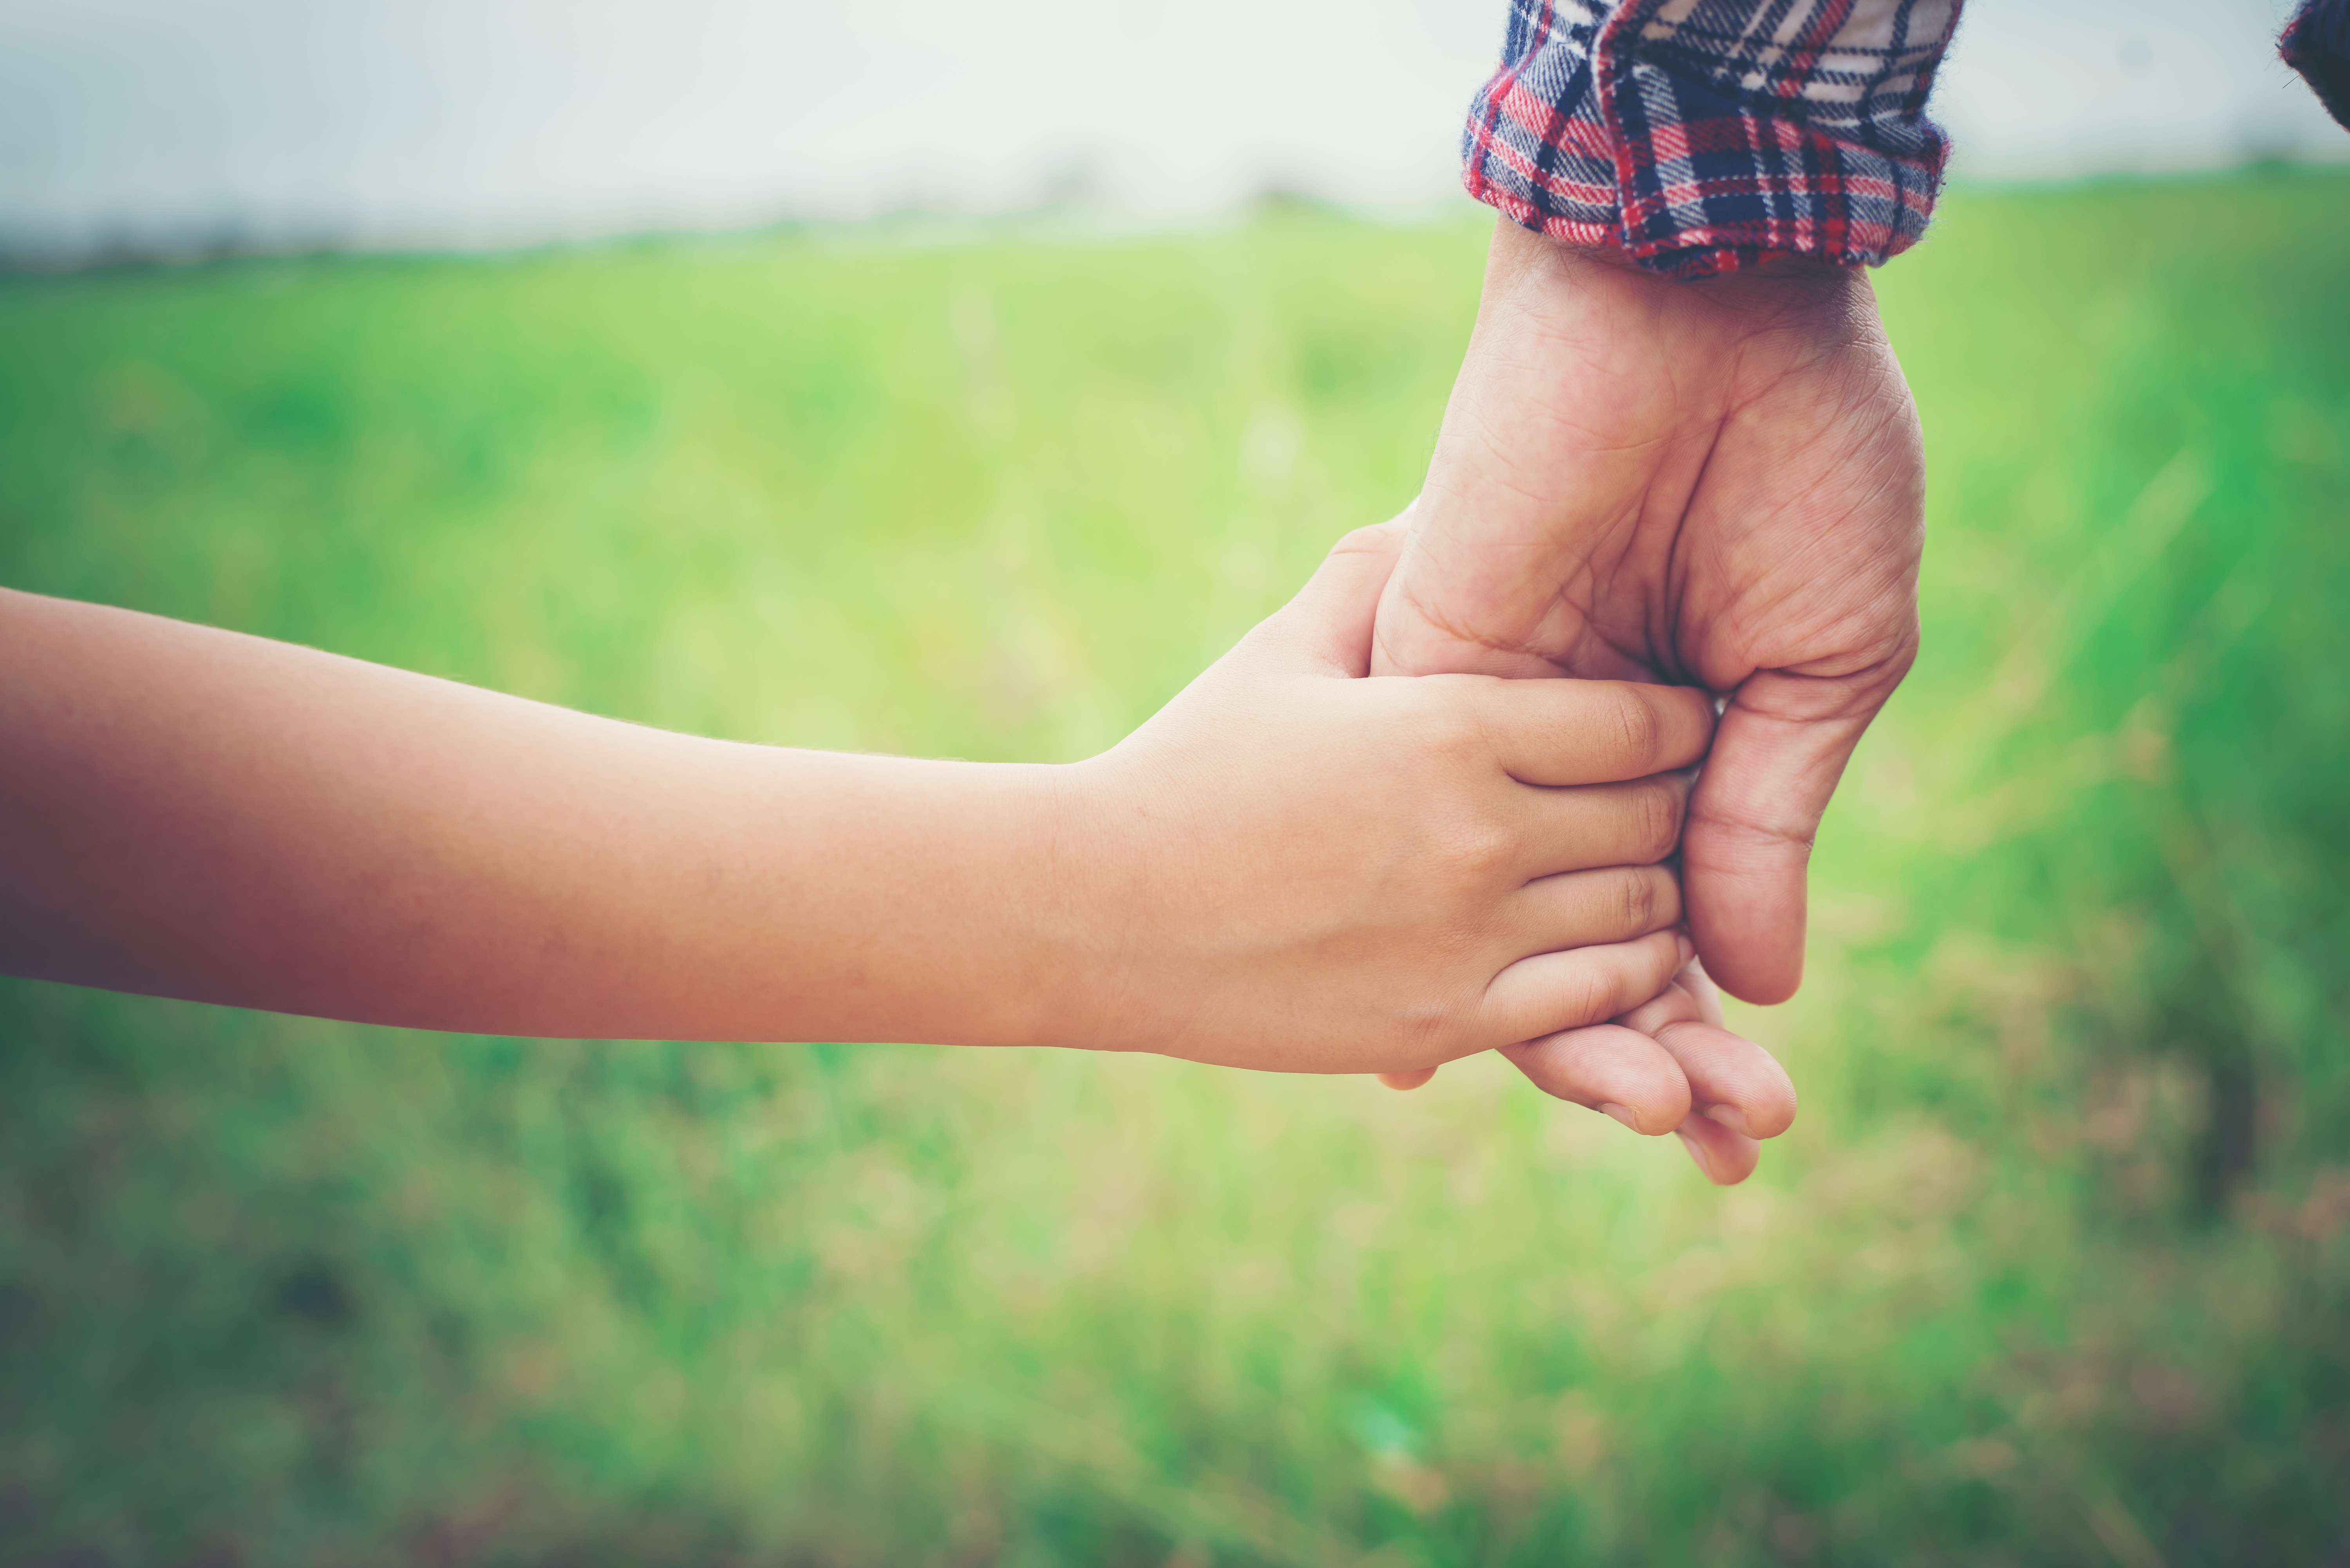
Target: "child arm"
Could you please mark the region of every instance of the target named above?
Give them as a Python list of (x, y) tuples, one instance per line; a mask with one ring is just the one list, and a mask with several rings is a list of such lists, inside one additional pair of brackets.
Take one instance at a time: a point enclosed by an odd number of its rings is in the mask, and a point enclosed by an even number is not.
[[(1298, 597), (1118, 748), (1067, 767), (977, 764), (798, 752), (676, 736), (254, 638), (23, 594), (0, 599), (0, 969), (85, 984), (408, 1026), (558, 1035), (870, 1040), (1096, 1046), (1277, 1070), (1399, 1073), (1601, 1022), (1660, 993), (1688, 956), (1670, 854), (1688, 788), (1673, 771), (1702, 754), (1711, 713), (1702, 694), (1615, 682), (1365, 679), (1372, 614), (1399, 539), (1392, 527), (1353, 535)], [(1565, 1054), (1542, 1086), (1661, 1134), (1700, 1102), (1744, 1104), (1747, 1126), (1775, 1131), (1782, 1075), (1759, 1049), (1699, 1083), (1657, 1045)]]
[(614, 1036), (1004, 1040), (1032, 1037), (1052, 985), (1038, 961), (1056, 945), (1050, 863), (1056, 770), (844, 755), (735, 744), (660, 732), (281, 643), (115, 609), (10, 593), (0, 600), (0, 961), (14, 971), (103, 987), (386, 1023), (496, 1033)]

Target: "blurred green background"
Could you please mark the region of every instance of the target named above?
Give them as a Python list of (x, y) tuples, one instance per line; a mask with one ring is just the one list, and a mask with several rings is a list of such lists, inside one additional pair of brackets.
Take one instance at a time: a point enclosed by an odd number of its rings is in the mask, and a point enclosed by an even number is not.
[[(2315, 1563), (2350, 1558), (2350, 838), (2344, 621), (2350, 556), (2350, 177), (2281, 172), (1951, 196), (1929, 244), (1879, 275), (1887, 317), (1925, 415), (1932, 468), (1924, 657), (1848, 776), (1821, 841), (1811, 980), (1795, 1004), (1740, 1019), (1791, 1065), (1805, 1111), (1747, 1188), (1713, 1191), (1679, 1155), (1473, 1062), (1413, 1096), (1140, 1059), (890, 1047), (686, 1045), (434, 1037), (0, 981), (0, 1557), (12, 1563), (1445, 1564)], [(632, 719), (743, 739), (995, 758), (1069, 759), (1112, 742), (1289, 592), (1336, 535), (1409, 499), (1475, 306), (1482, 223), (1387, 229), (1275, 209), (1227, 230), (1149, 237), (885, 228), (480, 259), (269, 262), (0, 281), (0, 582), (235, 627)]]

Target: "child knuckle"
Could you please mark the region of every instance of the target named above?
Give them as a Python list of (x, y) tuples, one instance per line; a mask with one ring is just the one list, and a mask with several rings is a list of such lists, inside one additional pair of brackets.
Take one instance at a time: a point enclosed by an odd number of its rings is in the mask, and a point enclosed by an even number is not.
[(1482, 722), (1465, 702), (1439, 694), (1429, 699), (1419, 719), (1422, 743), (1428, 753), (1451, 765), (1471, 763), (1491, 750)]
[(1518, 838), (1506, 824), (1482, 817), (1465, 823), (1448, 837), (1444, 856), (1448, 877), (1466, 877), (1481, 880), (1507, 868), (1514, 862)]
[(1563, 987), (1563, 1002), (1569, 1027), (1580, 1027), (1604, 1021), (1617, 1010), (1611, 1004), (1615, 988), (1610, 969), (1600, 962), (1588, 962), (1571, 969)]
[(1617, 894), (1618, 901), (1619, 929), (1628, 932), (1644, 933), (1656, 926), (1660, 906), (1660, 894), (1654, 877), (1634, 870), (1619, 877), (1617, 883)]
[(1609, 720), (1623, 760), (1630, 765), (1647, 772), (1663, 743), (1663, 719), (1656, 705), (1635, 686), (1627, 684), (1617, 688)]
[(1657, 861), (1670, 854), (1679, 840), (1681, 826), (1681, 801), (1679, 793), (1668, 784), (1657, 784), (1643, 786), (1635, 797), (1638, 815), (1637, 835), (1645, 860)]
[(1442, 1060), (1460, 1025), (1462, 1010), (1458, 998), (1439, 988), (1415, 995), (1398, 1005), (1391, 1022), (1413, 1060)]

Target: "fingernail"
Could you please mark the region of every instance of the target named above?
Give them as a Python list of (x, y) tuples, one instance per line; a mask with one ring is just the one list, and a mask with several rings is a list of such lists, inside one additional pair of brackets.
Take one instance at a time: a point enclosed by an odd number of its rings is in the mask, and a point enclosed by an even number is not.
[(1714, 1176), (1707, 1152), (1703, 1146), (1688, 1134), (1676, 1129), (1675, 1135), (1681, 1142), (1708, 1180), (1712, 1180)]
[(1742, 1136), (1752, 1137), (1755, 1136), (1751, 1129), (1742, 1108), (1729, 1104), (1716, 1104), (1706, 1107), (1702, 1114)]
[(1642, 1131), (1633, 1112), (1620, 1103), (1606, 1102), (1599, 1105), (1597, 1108), (1634, 1132), (1638, 1133)]
[(1693, 941), (1686, 932), (1677, 931), (1676, 938), (1679, 961), (1679, 968), (1685, 968), (1696, 958), (1696, 950)]

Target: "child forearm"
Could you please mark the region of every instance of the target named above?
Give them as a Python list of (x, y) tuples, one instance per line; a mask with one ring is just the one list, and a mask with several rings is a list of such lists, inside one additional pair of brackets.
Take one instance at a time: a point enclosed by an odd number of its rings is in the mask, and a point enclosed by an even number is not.
[(1045, 1044), (1073, 1011), (1055, 987), (1073, 969), (1060, 933), (1077, 928), (1055, 878), (1056, 770), (795, 752), (673, 735), (299, 648), (109, 608), (0, 592), (0, 969), (78, 983), (375, 1023), (526, 1034)]

